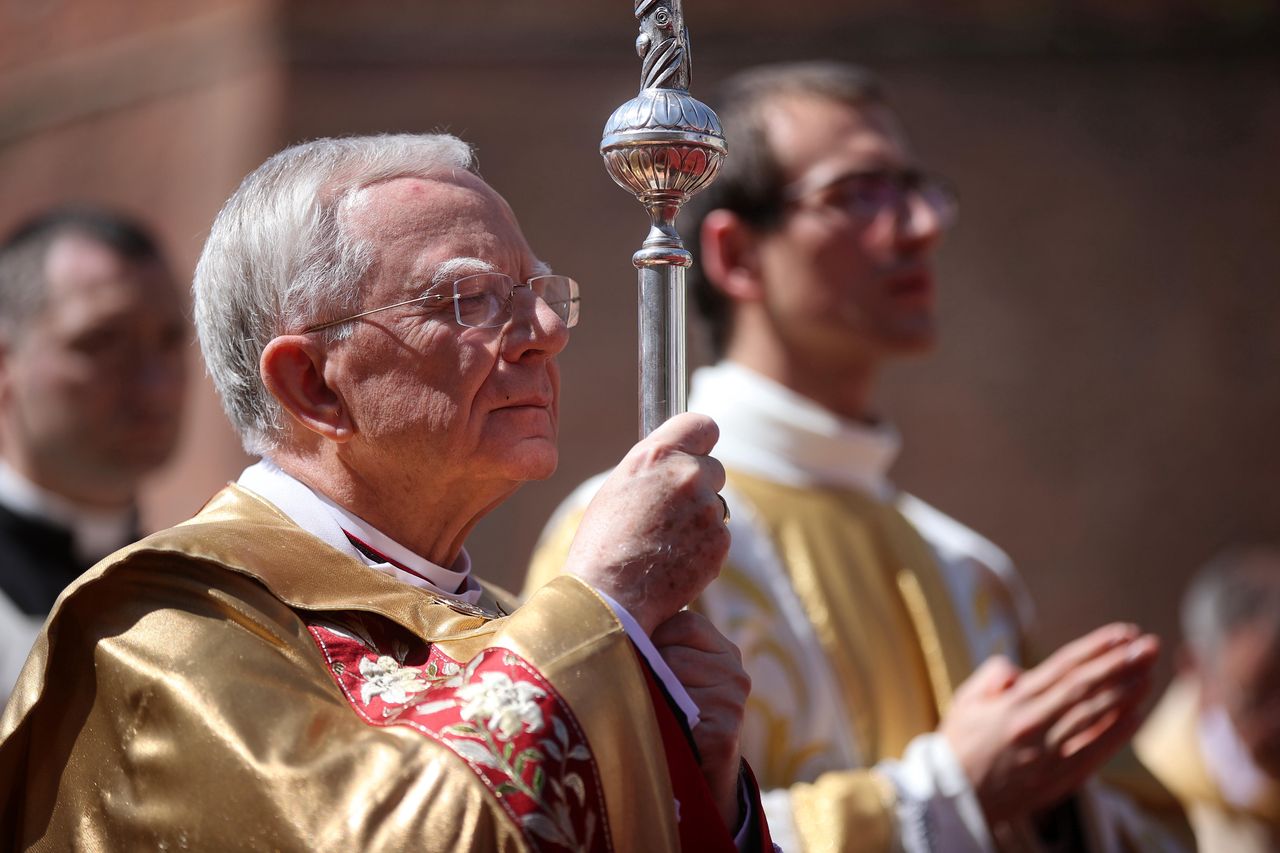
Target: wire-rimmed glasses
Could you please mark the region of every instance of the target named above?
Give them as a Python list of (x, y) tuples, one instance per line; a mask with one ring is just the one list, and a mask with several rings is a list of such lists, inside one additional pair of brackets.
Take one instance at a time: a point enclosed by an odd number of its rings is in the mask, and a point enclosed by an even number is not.
[(570, 328), (578, 324), (580, 298), (579, 285), (574, 279), (560, 275), (540, 275), (521, 283), (502, 273), (490, 272), (466, 276), (455, 281), (452, 286), (452, 295), (432, 293), (357, 313), (343, 318), (316, 324), (304, 329), (304, 333), (323, 330), (393, 308), (414, 304), (428, 304), (447, 301), (453, 302), (455, 319), (463, 327), (490, 328), (504, 325), (511, 317), (515, 288), (528, 287), (540, 299)]

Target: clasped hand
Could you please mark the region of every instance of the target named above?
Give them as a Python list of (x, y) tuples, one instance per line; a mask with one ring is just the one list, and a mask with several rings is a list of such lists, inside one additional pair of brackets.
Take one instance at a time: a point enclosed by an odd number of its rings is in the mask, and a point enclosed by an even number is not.
[(1151, 685), (1151, 670), (1160, 648), (1156, 636), (1141, 633), (1135, 626), (1118, 623), (1104, 626), (1062, 647), (1039, 666), (1025, 672), (1000, 655), (989, 659), (959, 687), (939, 728), (968, 776), (988, 820), (993, 823), (1032, 814), (1051, 805), (1076, 789), (1130, 738), (1143, 720), (1140, 711)]

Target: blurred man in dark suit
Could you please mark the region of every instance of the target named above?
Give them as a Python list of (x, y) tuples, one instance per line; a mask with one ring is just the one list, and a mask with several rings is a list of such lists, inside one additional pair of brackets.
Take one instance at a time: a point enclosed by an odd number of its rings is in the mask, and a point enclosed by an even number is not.
[(137, 498), (140, 481), (170, 458), (178, 440), (185, 384), (184, 351), (189, 337), (182, 296), (154, 239), (141, 226), (115, 213), (85, 209), (63, 209), (46, 212), (17, 227), (0, 246), (0, 700), (7, 696), (41, 623), (63, 588), (98, 559), (139, 537)]

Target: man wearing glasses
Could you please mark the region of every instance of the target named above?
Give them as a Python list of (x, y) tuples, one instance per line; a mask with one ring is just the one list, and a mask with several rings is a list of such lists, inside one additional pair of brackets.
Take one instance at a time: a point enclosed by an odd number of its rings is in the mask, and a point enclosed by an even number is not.
[(247, 449), (262, 458), (191, 520), (107, 558), (73, 585), (46, 625), (0, 724), (0, 843), (5, 849), (572, 850), (771, 849), (737, 747), (748, 682), (733, 649), (705, 618), (681, 610), (714, 578), (728, 545), (713, 422), (695, 414), (671, 420), (628, 455), (593, 505), (562, 579), (521, 607), (476, 579), (463, 544), (475, 523), (527, 480), (548, 477), (557, 464), (558, 357), (579, 317), (579, 285), (536, 259), (507, 204), (475, 174), (469, 147), (448, 136), (387, 136), (314, 141), (279, 153), (247, 178), (216, 219), (195, 274), (195, 315), (208, 370)]
[[(727, 468), (732, 540), (727, 566), (697, 604), (740, 647), (753, 682), (742, 748), (760, 776), (773, 835), (788, 850), (878, 850), (1119, 849), (1124, 842), (1162, 850), (1154, 830), (1130, 812), (1111, 810), (1104, 821), (1099, 797), (1069, 797), (1134, 731), (1157, 649), (1155, 639), (1128, 625), (1109, 625), (1065, 647), (1039, 667), (1022, 669), (1030, 606), (1009, 560), (999, 548), (922, 501), (896, 490), (886, 474), (899, 449), (898, 435), (871, 405), (875, 382), (887, 362), (931, 350), (937, 333), (932, 258), (958, 207), (946, 182), (918, 168), (898, 119), (867, 72), (841, 65), (819, 63), (759, 68), (730, 78), (716, 104), (731, 152), (716, 183), (690, 202), (686, 233), (696, 234), (693, 287), (719, 362), (694, 373), (689, 408), (713, 416), (723, 434), (714, 454)], [(531, 590), (556, 571), (594, 481), (569, 498), (545, 531), (531, 571)]]

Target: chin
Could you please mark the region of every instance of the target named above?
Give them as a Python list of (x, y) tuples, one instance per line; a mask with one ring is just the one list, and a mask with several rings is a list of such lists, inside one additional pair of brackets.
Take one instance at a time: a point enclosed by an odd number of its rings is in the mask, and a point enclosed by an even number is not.
[(513, 479), (524, 481), (545, 480), (554, 474), (558, 466), (558, 451), (554, 440), (542, 439), (528, 439), (512, 450), (510, 456)]

